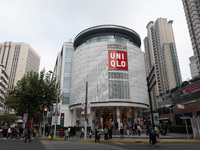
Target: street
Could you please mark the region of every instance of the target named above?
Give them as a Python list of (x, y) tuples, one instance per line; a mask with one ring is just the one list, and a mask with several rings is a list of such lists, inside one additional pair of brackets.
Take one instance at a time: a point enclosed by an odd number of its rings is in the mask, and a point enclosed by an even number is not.
[(26, 143), (22, 140), (0, 140), (0, 150), (23, 150), (21, 149), (28, 150), (112, 150), (110, 149), (117, 150), (134, 150), (132, 149), (139, 150), (157, 149), (168, 150), (188, 150), (190, 149), (195, 150), (199, 150), (200, 148), (200, 143), (162, 143), (159, 145), (153, 148), (147, 143), (129, 143), (109, 142), (97, 142), (99, 143), (91, 142), (82, 142), (77, 139), (76, 140), (66, 141), (62, 141), (52, 140), (54, 141), (48, 140), (37, 140), (35, 139), (30, 142), (27, 141)]

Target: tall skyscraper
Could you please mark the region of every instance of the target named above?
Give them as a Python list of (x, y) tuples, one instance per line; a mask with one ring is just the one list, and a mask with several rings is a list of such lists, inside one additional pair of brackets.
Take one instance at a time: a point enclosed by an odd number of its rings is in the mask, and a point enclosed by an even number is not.
[(8, 90), (13, 88), (16, 84), (18, 80), (19, 80), (28, 72), (32, 70), (33, 71), (37, 72), (39, 71), (40, 57), (29, 45), (24, 43), (20, 43), (4, 42), (5, 43), (0, 43), (0, 63), (4, 66), (9, 78), (8, 86)]
[(197, 65), (198, 73), (199, 75), (200, 73), (200, 1), (198, 0), (182, 0), (183, 2), (184, 9), (187, 22), (190, 36), (192, 44), (193, 50)]
[(144, 42), (145, 51), (146, 71), (147, 76), (148, 76), (154, 65), (155, 69), (156, 84), (155, 88), (152, 90), (153, 100), (154, 98), (153, 104), (153, 108), (159, 107), (158, 106), (155, 97), (159, 95), (168, 91), (177, 86), (180, 86), (182, 81), (181, 77), (180, 70), (177, 53), (175, 43), (172, 26), (173, 21), (168, 21), (168, 23), (166, 18), (158, 18), (155, 23), (152, 21), (149, 22), (147, 26), (147, 37), (145, 37)]
[(190, 65), (191, 77), (193, 78), (199, 75), (198, 73), (196, 61), (195, 56), (190, 56), (192, 57), (189, 57), (190, 62), (189, 67)]

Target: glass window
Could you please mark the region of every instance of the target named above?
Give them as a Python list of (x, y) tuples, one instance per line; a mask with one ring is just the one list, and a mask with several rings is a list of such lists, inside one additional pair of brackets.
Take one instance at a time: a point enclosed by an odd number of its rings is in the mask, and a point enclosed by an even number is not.
[(62, 104), (69, 104), (69, 100), (70, 94), (68, 93), (63, 93)]
[(71, 79), (68, 77), (64, 77), (64, 83), (63, 87), (66, 88), (70, 88), (71, 84)]
[(64, 69), (65, 73), (71, 73), (71, 62), (65, 62), (65, 71)]
[(71, 58), (73, 54), (74, 49), (72, 48), (66, 48), (66, 58)]

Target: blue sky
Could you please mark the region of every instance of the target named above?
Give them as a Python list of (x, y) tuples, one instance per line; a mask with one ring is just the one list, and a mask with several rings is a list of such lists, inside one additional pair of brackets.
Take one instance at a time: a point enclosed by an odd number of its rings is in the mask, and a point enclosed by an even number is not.
[(104, 24), (112, 24), (121, 25), (133, 29), (140, 35), (142, 42), (141, 50), (144, 51), (143, 39), (147, 34), (146, 25), (151, 21), (156, 21), (158, 17), (166, 18), (169, 20), (173, 20), (173, 29), (179, 61), (183, 81), (191, 78), (189, 66), (189, 57), (193, 55), (193, 52), (191, 44), (182, 2), (181, 0), (0, 0), (1, 3), (0, 8), (0, 44), (6, 41), (19, 42), (23, 42), (28, 44), (41, 56), (40, 70), (44, 68), (47, 70), (53, 70), (58, 52), (61, 50), (63, 43), (75, 38), (76, 35), (83, 30), (92, 26)]

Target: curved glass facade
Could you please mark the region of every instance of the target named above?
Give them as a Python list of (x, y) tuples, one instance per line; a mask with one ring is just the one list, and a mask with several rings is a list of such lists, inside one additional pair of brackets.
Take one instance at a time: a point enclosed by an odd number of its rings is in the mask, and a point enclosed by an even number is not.
[(128, 43), (134, 45), (135, 45), (133, 42), (128, 39), (124, 37), (113, 35), (103, 35), (101, 36), (96, 36), (89, 39), (88, 39), (83, 43), (81, 44), (89, 44), (99, 42), (109, 42), (124, 43)]

